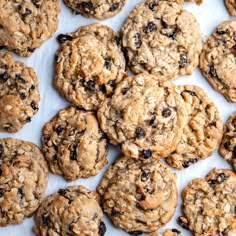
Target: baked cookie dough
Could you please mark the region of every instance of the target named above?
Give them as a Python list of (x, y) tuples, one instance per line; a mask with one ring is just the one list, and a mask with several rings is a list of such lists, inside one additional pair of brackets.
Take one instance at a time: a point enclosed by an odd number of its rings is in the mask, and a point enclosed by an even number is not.
[(177, 146), (174, 152), (171, 153), (166, 159), (167, 163), (173, 167), (180, 170), (186, 168), (195, 163), (201, 160), (205, 159), (213, 153), (214, 149), (218, 146), (221, 141), (222, 136), (223, 132), (223, 126), (218, 109), (213, 102), (203, 90), (199, 87), (190, 85), (184, 86), (176, 86), (176, 91), (181, 95), (185, 102), (186, 106), (190, 106), (190, 112), (188, 115), (188, 124), (184, 128), (180, 143)]
[(72, 187), (69, 187), (65, 189), (61, 189), (56, 193), (51, 194), (50, 196), (46, 197), (37, 211), (35, 215), (35, 224), (34, 229), (35, 233), (39, 236), (58, 235), (68, 235), (99, 236), (103, 236), (106, 231), (106, 227), (103, 221), (103, 214), (102, 210), (99, 205), (98, 201), (99, 201), (97, 194), (94, 192), (89, 190), (82, 186), (76, 186)]
[(179, 230), (175, 229), (169, 229), (164, 232), (162, 233), (154, 233), (150, 235), (152, 236), (182, 236), (181, 232)]
[(125, 4), (126, 0), (64, 0), (64, 2), (68, 7), (72, 9), (72, 11), (76, 14), (81, 14), (86, 17), (91, 18), (96, 18), (101, 20), (112, 17), (120, 12)]
[(20, 130), (26, 123), (30, 122), (32, 117), (38, 110), (38, 104), (40, 100), (40, 97), (38, 89), (38, 80), (33, 68), (27, 66), (23, 63), (19, 61), (15, 61), (12, 55), (8, 53), (4, 52), (0, 52), (0, 132), (16, 132)]
[(225, 21), (216, 27), (212, 34), (205, 43), (200, 57), (200, 67), (204, 76), (205, 76), (214, 89), (224, 95), (226, 99), (230, 102), (236, 102), (236, 82), (235, 78), (236, 70), (235, 56), (236, 50), (236, 21)]
[(120, 45), (120, 40), (117, 34), (112, 29), (107, 26), (96, 23), (89, 25), (80, 27), (76, 32), (65, 35), (59, 35), (58, 39), (61, 44), (61, 46), (57, 53), (55, 66), (56, 68), (56, 73), (54, 83), (55, 87), (60, 91), (61, 95), (67, 99), (70, 102), (87, 110), (96, 110), (100, 104), (106, 97), (110, 97), (113, 93), (115, 85), (126, 75), (125, 68), (125, 60)]
[(179, 217), (178, 222), (181, 226), (192, 231), (195, 236), (203, 236), (224, 235), (231, 236), (235, 234), (236, 230), (235, 204), (236, 202), (236, 175), (233, 171), (221, 169), (222, 170), (213, 169), (208, 174), (205, 179), (199, 178), (192, 180), (184, 189), (182, 193), (183, 201), (183, 209), (184, 217)]
[(94, 113), (92, 112), (80, 110), (75, 107), (68, 107), (68, 108), (60, 110), (56, 116), (44, 126), (42, 140), (42, 149), (48, 163), (49, 169), (54, 173), (59, 174), (63, 174), (68, 181), (72, 181), (82, 177), (87, 178), (97, 174), (102, 167), (107, 163), (108, 145), (105, 134), (101, 131)]
[(226, 7), (228, 11), (231, 16), (236, 16), (236, 4), (235, 0), (224, 0), (225, 4)]
[(224, 127), (224, 129), (223, 133), (224, 133), (221, 145), (219, 151), (219, 152), (234, 168), (236, 171), (236, 112), (233, 112), (228, 119)]
[(199, 56), (201, 49), (201, 34), (199, 26), (194, 16), (183, 8), (184, 7), (174, 1), (156, 0), (148, 0), (137, 5), (135, 9), (130, 14), (123, 27), (121, 32), (122, 36), (122, 44), (125, 50), (129, 66), (132, 71), (137, 74), (143, 72), (147, 72), (158, 76), (162, 80), (171, 80), (183, 75), (190, 75), (199, 62)]
[(168, 222), (172, 217), (176, 208), (178, 200), (178, 196), (176, 184), (176, 175), (158, 160), (149, 160), (144, 161), (126, 157), (118, 158), (115, 163), (111, 165), (103, 177), (97, 189), (98, 192), (101, 196), (102, 206), (105, 212), (113, 222), (116, 227), (123, 229), (132, 235), (139, 235), (143, 233), (148, 233), (153, 232)]
[(184, 105), (182, 97), (174, 90), (174, 85), (170, 82), (159, 82), (158, 78), (152, 75), (146, 74), (141, 74), (134, 77), (128, 77), (118, 84), (111, 99), (108, 99), (104, 101), (98, 111), (98, 117), (102, 130), (107, 134), (110, 139), (111, 143), (115, 145), (120, 144), (124, 155), (135, 158), (140, 158), (147, 159), (151, 157), (156, 158), (165, 157), (173, 151), (180, 141), (183, 129), (187, 122), (186, 109)]
[(9, 224), (18, 224), (23, 222), (26, 217), (31, 217), (38, 207), (46, 189), (48, 180), (48, 168), (40, 149), (33, 143), (11, 138), (6, 138), (4, 139), (0, 139), (0, 210), (0, 226), (6, 226)]
[(0, 0), (0, 47), (5, 47), (9, 50), (14, 52), (21, 56), (27, 57), (31, 55), (36, 48), (40, 47), (43, 42), (54, 34), (57, 29), (58, 24), (59, 4), (58, 0), (34, 0), (30, 1), (16, 0)]

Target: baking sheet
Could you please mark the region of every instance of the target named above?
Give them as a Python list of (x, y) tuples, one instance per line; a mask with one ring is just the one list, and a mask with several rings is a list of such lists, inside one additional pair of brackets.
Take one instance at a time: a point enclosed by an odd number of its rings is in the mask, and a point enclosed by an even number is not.
[[(70, 104), (62, 98), (53, 86), (54, 66), (53, 67), (55, 53), (59, 45), (56, 40), (57, 35), (61, 33), (73, 32), (80, 26), (92, 23), (98, 21), (95, 19), (87, 19), (79, 15), (73, 15), (69, 9), (65, 7), (62, 0), (60, 0), (60, 6), (61, 10), (59, 20), (59, 27), (55, 35), (47, 41), (38, 49), (34, 53), (30, 58), (23, 58), (15, 56), (16, 59), (24, 62), (35, 69), (39, 79), (41, 100), (38, 113), (32, 118), (32, 122), (25, 125), (21, 131), (15, 134), (0, 133), (0, 138), (7, 137), (12, 137), (33, 142), (41, 147), (40, 139), (43, 126), (49, 120), (61, 109), (66, 107)], [(181, 191), (193, 178), (204, 177), (213, 167), (222, 168), (232, 168), (219, 155), (216, 150), (211, 157), (192, 166), (182, 171), (175, 171), (178, 177), (177, 181), (179, 192), (179, 203), (175, 214), (171, 221), (164, 227), (160, 229), (160, 233), (166, 228), (176, 228), (182, 231), (184, 235), (188, 236), (193, 235), (188, 231), (184, 230), (176, 223), (176, 219), (181, 213)], [(186, 3), (184, 7), (195, 15), (200, 25), (203, 41), (209, 36), (214, 28), (220, 23), (225, 20), (233, 19), (227, 12), (222, 0), (205, 0), (201, 7), (191, 3)], [(203, 88), (214, 101), (220, 112), (223, 122), (225, 122), (229, 115), (236, 110), (236, 104), (231, 104), (220, 94), (213, 90), (206, 80), (197, 68), (192, 75), (182, 77), (174, 81), (175, 84), (186, 84), (197, 85)], [(107, 164), (97, 176), (86, 179), (82, 179), (68, 183), (61, 176), (50, 174), (46, 195), (50, 194), (61, 188), (71, 185), (77, 185), (81, 184), (91, 189), (95, 189), (108, 166)], [(25, 220), (22, 224), (9, 226), (0, 228), (0, 236), (33, 236), (32, 228), (34, 223), (33, 217)], [(114, 17), (100, 22), (110, 26), (116, 31), (120, 30), (127, 16), (137, 3), (142, 2), (141, 0), (127, 0), (126, 5), (120, 13)], [(121, 230), (116, 229), (108, 218), (104, 217), (107, 228), (106, 236), (124, 236), (128, 234)], [(118, 149), (110, 145), (109, 154), (109, 164), (113, 162), (120, 154)]]

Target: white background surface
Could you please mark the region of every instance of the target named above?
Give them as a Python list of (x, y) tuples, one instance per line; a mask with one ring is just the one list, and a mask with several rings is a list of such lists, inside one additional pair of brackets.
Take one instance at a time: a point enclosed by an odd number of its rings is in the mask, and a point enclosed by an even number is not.
[[(61, 10), (59, 20), (59, 26), (58, 30), (54, 36), (43, 44), (40, 48), (36, 50), (30, 58), (22, 58), (15, 56), (16, 59), (24, 62), (35, 69), (39, 79), (41, 100), (38, 113), (32, 118), (32, 122), (25, 125), (21, 131), (15, 134), (0, 133), (0, 138), (7, 137), (13, 137), (33, 142), (41, 147), (41, 134), (43, 125), (53, 117), (57, 113), (59, 109), (67, 107), (69, 103), (65, 101), (53, 87), (54, 65), (54, 59), (55, 53), (59, 45), (56, 40), (57, 35), (61, 33), (74, 32), (78, 27), (98, 21), (94, 19), (87, 19), (79, 15), (72, 15), (71, 11), (63, 4), (62, 0), (60, 0), (60, 6)], [(181, 213), (181, 191), (193, 178), (200, 177), (204, 177), (213, 167), (222, 168), (232, 168), (219, 155), (216, 149), (211, 157), (192, 166), (182, 171), (176, 171), (178, 178), (177, 182), (179, 191), (179, 203), (175, 214), (171, 221), (159, 231), (161, 232), (166, 228), (176, 228), (180, 230), (187, 236), (192, 235), (189, 231), (186, 231), (176, 224), (176, 219)], [(224, 5), (223, 0), (204, 0), (204, 2), (200, 7), (193, 3), (186, 3), (184, 7), (194, 14), (200, 25), (203, 41), (209, 36), (214, 28), (220, 23), (225, 20), (233, 19), (227, 12)], [(182, 77), (174, 81), (175, 84), (188, 84), (197, 85), (203, 88), (214, 101), (220, 112), (223, 122), (225, 122), (229, 115), (236, 110), (236, 104), (231, 104), (220, 94), (213, 90), (206, 80), (197, 68), (191, 76)], [(96, 176), (86, 179), (81, 179), (70, 183), (66, 182), (64, 178), (56, 175), (50, 174), (46, 195), (48, 195), (58, 190), (69, 185), (75, 185), (82, 184), (91, 189), (95, 189), (108, 165)], [(34, 223), (33, 218), (25, 220), (22, 224), (0, 228), (0, 236), (33, 236), (32, 227)], [(127, 0), (126, 5), (120, 13), (114, 17), (100, 22), (110, 26), (116, 31), (120, 30), (127, 16), (137, 3), (142, 2), (141, 0)], [(107, 228), (106, 236), (124, 236), (128, 234), (123, 231), (116, 229), (106, 217), (105, 221)], [(109, 163), (113, 162), (115, 158), (119, 156), (119, 150), (110, 146), (109, 155)]]

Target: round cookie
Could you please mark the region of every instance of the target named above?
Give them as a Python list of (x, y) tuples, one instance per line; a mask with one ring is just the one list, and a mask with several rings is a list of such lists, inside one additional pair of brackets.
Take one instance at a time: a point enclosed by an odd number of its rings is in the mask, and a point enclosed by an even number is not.
[(103, 221), (103, 214), (102, 210), (99, 205), (98, 201), (99, 201), (97, 194), (94, 192), (89, 190), (82, 186), (76, 186), (72, 187), (69, 187), (65, 189), (61, 189), (56, 193), (51, 194), (50, 196), (46, 197), (37, 211), (35, 215), (35, 220), (34, 231), (38, 236), (59, 235), (64, 235), (103, 236), (106, 231), (106, 227)]
[(96, 23), (89, 25), (80, 27), (76, 32), (65, 35), (59, 35), (58, 39), (61, 44), (61, 48), (57, 52), (55, 67), (56, 67), (56, 73), (54, 83), (55, 87), (60, 91), (61, 95), (67, 99), (70, 102), (87, 110), (96, 110), (100, 104), (106, 97), (110, 97), (113, 93), (115, 85), (126, 75), (125, 68), (125, 60), (121, 50), (119, 37), (112, 29), (107, 26)]
[(235, 0), (224, 0), (225, 4), (226, 7), (228, 11), (231, 16), (236, 16), (236, 4)]
[(233, 112), (228, 119), (224, 127), (224, 129), (223, 133), (224, 133), (221, 145), (219, 151), (219, 152), (234, 168), (236, 171), (236, 112)]
[(236, 81), (233, 75), (236, 73), (235, 55), (236, 51), (236, 21), (225, 21), (216, 27), (212, 34), (205, 43), (200, 57), (200, 67), (204, 76), (205, 76), (214, 89), (224, 95), (226, 99), (230, 102), (236, 102)]
[(171, 80), (183, 75), (190, 75), (199, 62), (199, 56), (201, 49), (201, 34), (198, 23), (192, 14), (184, 10), (183, 6), (173, 1), (148, 0), (137, 5), (135, 9), (130, 14), (123, 27), (121, 32), (122, 36), (122, 44), (125, 50), (129, 66), (132, 71), (137, 74), (143, 72), (147, 72), (158, 76), (162, 80)]
[(178, 194), (176, 184), (176, 175), (158, 160), (145, 161), (133, 159), (133, 158), (122, 157), (122, 158), (117, 159), (115, 163), (111, 165), (103, 177), (97, 189), (98, 192), (101, 196), (102, 206), (105, 212), (113, 222), (116, 227), (121, 228), (133, 235), (139, 235), (143, 233), (151, 233), (167, 223), (172, 217), (176, 208), (178, 200)]
[(59, 4), (58, 0), (34, 0), (30, 1), (16, 0), (0, 0), (0, 47), (5, 47), (9, 50), (14, 52), (21, 56), (27, 57), (31, 55), (36, 48), (40, 47), (43, 42), (54, 34), (57, 29), (58, 24)]
[(212, 154), (214, 150), (219, 144), (221, 140), (223, 132), (223, 126), (218, 109), (213, 102), (204, 91), (200, 87), (189, 85), (184, 86), (176, 86), (176, 91), (181, 95), (185, 102), (186, 106), (190, 106), (190, 112), (188, 115), (188, 122), (184, 129), (180, 142), (177, 146), (175, 150), (171, 154), (167, 156), (166, 160), (169, 165), (180, 170), (186, 168), (195, 163), (201, 160), (205, 159)]
[(81, 14), (86, 17), (91, 18), (96, 18), (101, 20), (112, 17), (117, 14), (121, 11), (125, 4), (126, 0), (85, 0), (87, 1), (81, 0), (64, 0), (64, 2), (68, 7), (72, 9), (72, 11), (76, 14)]
[(0, 52), (0, 132), (16, 132), (20, 130), (24, 125), (26, 123), (30, 122), (32, 117), (38, 110), (38, 104), (40, 100), (40, 97), (38, 89), (38, 80), (33, 68), (27, 66), (23, 63), (19, 61), (15, 62), (13, 57), (11, 54), (4, 52)]
[(115, 145), (120, 144), (124, 155), (135, 158), (142, 158), (146, 159), (151, 157), (156, 158), (164, 157), (168, 155), (173, 151), (180, 141), (183, 129), (187, 122), (186, 109), (183, 104), (183, 100), (179, 94), (174, 89), (174, 85), (170, 82), (159, 82), (158, 78), (152, 75), (145, 74), (141, 74), (134, 77), (128, 77), (118, 84), (111, 99), (108, 99), (104, 101), (98, 111), (98, 119), (103, 130), (107, 134), (110, 139), (111, 143)]
[(39, 148), (33, 143), (11, 138), (7, 138), (3, 139), (0, 139), (0, 210), (0, 226), (6, 226), (9, 224), (18, 224), (23, 222), (26, 217), (31, 217), (38, 207), (46, 189), (48, 180), (48, 168), (45, 160)]
[(183, 227), (192, 231), (195, 236), (200, 236), (225, 235), (230, 236), (235, 234), (236, 230), (235, 204), (236, 202), (236, 175), (233, 171), (229, 170), (223, 170), (212, 169), (208, 174), (205, 179), (199, 178), (192, 180), (184, 189), (182, 193), (183, 201), (183, 212), (185, 216), (178, 218), (178, 223)]
[(56, 116), (44, 126), (42, 140), (42, 150), (47, 160), (50, 170), (54, 173), (59, 174), (63, 174), (68, 181), (72, 181), (82, 177), (87, 178), (97, 174), (102, 167), (107, 163), (108, 145), (106, 137), (100, 129), (94, 113), (92, 112), (80, 110), (75, 107), (68, 107), (68, 108), (60, 110)]
[(175, 229), (167, 229), (165, 232), (161, 233), (154, 233), (150, 235), (152, 236), (182, 236), (181, 232), (179, 230)]

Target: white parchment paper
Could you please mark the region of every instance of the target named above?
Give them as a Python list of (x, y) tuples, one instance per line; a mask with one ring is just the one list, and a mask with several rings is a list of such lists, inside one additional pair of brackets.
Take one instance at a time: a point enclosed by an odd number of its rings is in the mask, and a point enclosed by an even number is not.
[[(55, 53), (59, 45), (56, 40), (57, 35), (61, 33), (66, 33), (75, 31), (80, 26), (92, 23), (98, 21), (95, 19), (88, 19), (78, 15), (73, 15), (69, 9), (64, 5), (62, 0), (60, 0), (60, 6), (61, 10), (59, 20), (59, 26), (55, 35), (47, 41), (38, 49), (34, 53), (30, 58), (23, 58), (15, 56), (16, 59), (24, 62), (35, 69), (39, 79), (41, 100), (38, 113), (32, 118), (32, 122), (25, 125), (21, 131), (15, 134), (0, 133), (0, 138), (7, 137), (12, 137), (33, 142), (41, 147), (41, 134), (43, 126), (48, 121), (57, 113), (59, 109), (67, 107), (69, 103), (59, 95), (53, 86), (54, 66), (54, 61)], [(193, 178), (204, 177), (213, 167), (222, 168), (232, 168), (219, 155), (216, 149), (211, 157), (192, 166), (182, 171), (175, 171), (178, 177), (177, 181), (179, 192), (179, 203), (175, 214), (171, 221), (164, 227), (160, 231), (160, 232), (167, 228), (176, 228), (182, 231), (185, 236), (193, 235), (188, 231), (184, 230), (176, 223), (176, 219), (181, 213), (181, 191)], [(190, 3), (185, 4), (185, 8), (194, 14), (198, 21), (202, 32), (202, 38), (204, 42), (215, 27), (224, 20), (234, 19), (227, 13), (223, 0), (204, 0), (204, 3), (200, 6)], [(203, 77), (197, 68), (192, 75), (180, 78), (174, 81), (175, 84), (186, 84), (197, 85), (203, 88), (214, 101), (220, 112), (223, 122), (225, 122), (229, 115), (236, 110), (236, 104), (231, 104), (220, 94), (212, 89), (207, 80)], [(61, 176), (50, 174), (46, 195), (48, 195), (65, 186), (82, 184), (91, 189), (95, 189), (108, 166), (107, 164), (97, 176), (86, 179), (82, 179), (68, 183)], [(34, 222), (32, 218), (24, 220), (23, 224), (4, 227), (0, 228), (0, 236), (31, 236), (35, 235), (32, 230)], [(116, 31), (120, 30), (129, 13), (137, 3), (142, 2), (141, 0), (127, 0), (126, 5), (120, 13), (114, 17), (100, 22), (100, 23), (108, 25)], [(116, 229), (108, 218), (104, 217), (107, 228), (106, 236), (124, 236), (128, 234), (121, 230)], [(120, 154), (119, 149), (110, 146), (109, 155), (109, 165)]]

